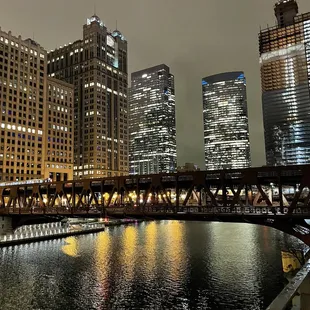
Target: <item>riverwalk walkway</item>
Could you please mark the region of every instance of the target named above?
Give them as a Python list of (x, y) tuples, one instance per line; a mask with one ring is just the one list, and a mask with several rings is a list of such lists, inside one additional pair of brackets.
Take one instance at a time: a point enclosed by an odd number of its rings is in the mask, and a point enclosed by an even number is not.
[(131, 219), (102, 219), (92, 220), (87, 219), (71, 222), (56, 222), (40, 224), (31, 225), (27, 225), (20, 227), (12, 233), (8, 233), (4, 235), (0, 235), (0, 247), (9, 246), (54, 239), (61, 238), (69, 236), (79, 235), (104, 231), (106, 227), (117, 226), (134, 223), (141, 222), (141, 220)]

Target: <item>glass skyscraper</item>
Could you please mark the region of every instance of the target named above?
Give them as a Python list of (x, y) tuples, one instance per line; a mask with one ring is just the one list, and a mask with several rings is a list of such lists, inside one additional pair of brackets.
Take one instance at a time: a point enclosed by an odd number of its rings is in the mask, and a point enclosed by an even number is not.
[(245, 168), (250, 166), (250, 152), (246, 93), (246, 80), (243, 72), (227, 72), (203, 78), (202, 82), (203, 104), (205, 164), (207, 170)]
[(267, 165), (278, 165), (301, 164), (310, 163), (310, 104), (309, 87), (310, 53), (310, 13), (298, 15), (298, 7), (296, 1), (292, 0), (278, 1), (274, 8), (277, 21), (277, 25), (260, 31), (259, 36), (260, 65), (261, 69), (262, 93), (266, 153)]
[(150, 68), (132, 73), (131, 78), (131, 88), (129, 91), (129, 136), (130, 143), (129, 150), (129, 162), (131, 174), (153, 174), (164, 172), (174, 172), (176, 169), (176, 134), (174, 76), (170, 72), (170, 68), (163, 64)]

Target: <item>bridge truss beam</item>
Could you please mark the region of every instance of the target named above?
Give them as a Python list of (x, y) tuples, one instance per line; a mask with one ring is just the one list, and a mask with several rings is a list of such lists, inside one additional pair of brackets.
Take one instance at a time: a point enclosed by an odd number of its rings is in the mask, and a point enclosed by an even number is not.
[(88, 179), (48, 183), (30, 184), (0, 185), (0, 214), (58, 214), (66, 216), (72, 215), (95, 214), (105, 216), (109, 213), (123, 213), (148, 214), (155, 213), (176, 214), (182, 212), (196, 212), (200, 214), (224, 213), (235, 214), (267, 214), (296, 216), (310, 218), (310, 165), (302, 165), (298, 166), (274, 167), (265, 167), (234, 170), (204, 171), (151, 175), (144, 175), (122, 176), (97, 179)]

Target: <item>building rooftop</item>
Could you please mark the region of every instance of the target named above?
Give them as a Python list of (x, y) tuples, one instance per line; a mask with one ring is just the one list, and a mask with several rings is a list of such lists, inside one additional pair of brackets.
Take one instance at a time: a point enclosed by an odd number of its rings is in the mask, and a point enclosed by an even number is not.
[(99, 25), (103, 27), (104, 26), (105, 26), (103, 22), (97, 15), (95, 15), (91, 16), (91, 17), (87, 19), (87, 25), (89, 25), (93, 22), (97, 22)]
[(9, 31), (7, 32), (0, 28), (0, 33), (1, 33), (10, 37), (15, 40), (20, 40), (24, 42), (24, 44), (29, 44), (27, 45), (32, 46), (40, 49), (45, 51), (45, 49), (38, 43), (32, 39), (30, 38), (24, 39), (20, 36), (22, 35), (16, 36), (14, 36), (11, 31)]
[(161, 65), (158, 65), (151, 67), (143, 69), (138, 71), (132, 72), (131, 76), (138, 76), (144, 73), (149, 72), (153, 72), (157, 70), (164, 69), (166, 69), (169, 74), (169, 72), (170, 70), (168, 66), (164, 64), (159, 64)]
[(244, 73), (243, 71), (235, 71), (231, 72), (226, 72), (213, 75), (206, 77), (202, 79), (205, 82), (210, 83), (214, 83), (222, 81), (239, 79), (243, 79), (245, 78)]

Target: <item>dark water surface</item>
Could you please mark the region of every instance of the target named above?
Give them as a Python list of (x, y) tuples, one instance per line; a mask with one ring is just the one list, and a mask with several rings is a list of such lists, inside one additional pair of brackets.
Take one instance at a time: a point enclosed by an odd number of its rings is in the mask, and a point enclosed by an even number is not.
[(281, 249), (299, 243), (297, 239), (270, 228), (247, 224), (195, 222), (167, 221), (157, 221), (128, 226), (110, 228), (101, 233), (42, 242), (0, 249), (0, 310), (12, 310), (59, 309), (63, 310), (112, 309), (245, 309), (253, 310), (266, 308), (283, 287), (285, 282), (282, 274)]

